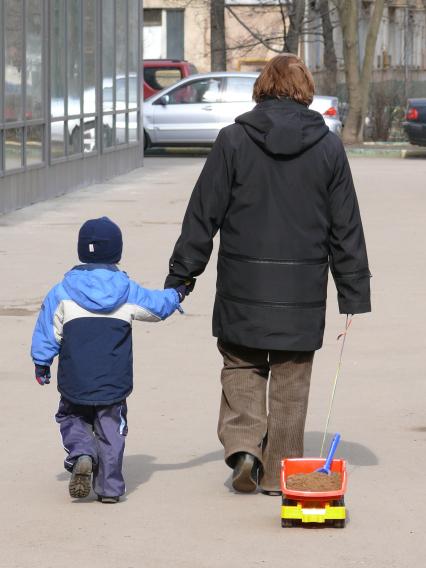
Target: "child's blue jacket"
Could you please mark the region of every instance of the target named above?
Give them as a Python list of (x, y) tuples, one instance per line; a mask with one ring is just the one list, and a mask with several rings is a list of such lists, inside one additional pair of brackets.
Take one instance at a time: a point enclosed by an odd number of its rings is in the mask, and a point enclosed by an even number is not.
[(31, 353), (34, 363), (50, 366), (55, 356), (59, 354), (58, 377), (58, 391), (68, 400), (76, 404), (89, 405), (111, 405), (124, 399), (131, 393), (133, 385), (132, 322), (136, 320), (155, 322), (165, 319), (179, 307), (179, 297), (175, 289), (149, 290), (140, 286), (114, 265), (87, 264), (75, 267), (65, 275), (64, 279), (49, 292), (44, 301), (33, 334)]

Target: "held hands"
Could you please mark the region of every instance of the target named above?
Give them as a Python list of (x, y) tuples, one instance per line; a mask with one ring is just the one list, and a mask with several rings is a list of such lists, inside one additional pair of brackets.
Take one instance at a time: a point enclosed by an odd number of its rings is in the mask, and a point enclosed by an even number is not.
[(35, 364), (35, 377), (37, 381), (40, 385), (50, 384), (50, 380), (51, 376), (50, 367), (48, 366), (41, 365)]
[(164, 286), (165, 289), (169, 288), (173, 288), (177, 289), (181, 287), (181, 286), (185, 287), (185, 296), (189, 295), (193, 290), (195, 286), (196, 280), (195, 278), (191, 278), (185, 279), (181, 277), (173, 275), (168, 275), (165, 281)]
[(179, 286), (175, 288), (175, 289), (178, 294), (179, 298), (179, 302), (182, 303), (185, 298), (187, 294), (187, 287), (183, 284)]

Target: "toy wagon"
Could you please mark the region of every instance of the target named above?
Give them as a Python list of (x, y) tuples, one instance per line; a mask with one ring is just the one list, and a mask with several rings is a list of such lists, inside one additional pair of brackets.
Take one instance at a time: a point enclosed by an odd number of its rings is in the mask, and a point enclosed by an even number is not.
[(282, 502), (281, 517), (282, 527), (299, 526), (308, 523), (317, 523), (341, 528), (345, 527), (346, 513), (344, 501), (344, 495), (347, 483), (346, 466), (345, 460), (335, 459), (331, 462), (331, 472), (339, 472), (342, 477), (341, 486), (338, 490), (315, 492), (288, 489), (286, 483), (289, 476), (295, 474), (308, 474), (324, 466), (325, 460), (320, 458), (295, 458), (282, 460), (281, 477)]

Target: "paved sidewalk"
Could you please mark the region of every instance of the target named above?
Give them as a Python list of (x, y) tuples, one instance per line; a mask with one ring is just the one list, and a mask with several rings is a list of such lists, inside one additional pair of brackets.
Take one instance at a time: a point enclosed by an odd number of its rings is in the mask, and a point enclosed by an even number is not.
[[(348, 507), (350, 518), (346, 529), (280, 529), (280, 499), (260, 495), (235, 495), (230, 489), (230, 470), (224, 465), (216, 431), (220, 392), (219, 381), (220, 362), (211, 333), (211, 314), (215, 284), (215, 258), (185, 304), (186, 316), (177, 314), (162, 324), (134, 324), (135, 390), (129, 401), (129, 434), (125, 464), (128, 498), (116, 506), (106, 506), (92, 501), (72, 502), (67, 494), (68, 475), (62, 469), (63, 452), (54, 418), (58, 400), (55, 384), (41, 388), (36, 384), (28, 352), (36, 314), (45, 293), (76, 261), (76, 237), (79, 226), (87, 218), (108, 214), (123, 227), (125, 246), (122, 267), (148, 287), (161, 287), (190, 191), (202, 166), (203, 158), (148, 157), (144, 168), (117, 179), (0, 218), (0, 334), (0, 411), (1, 445), (0, 568), (117, 568), (226, 568), (277, 567), (400, 568), (420, 566), (426, 552), (424, 531), (426, 452), (425, 369), (426, 242), (424, 224), (426, 205), (426, 161), (353, 158), (352, 165), (364, 221), (371, 264), (374, 314), (357, 317), (349, 333), (341, 382), (337, 391), (331, 429), (343, 434), (339, 454), (349, 461)], [(344, 320), (337, 314), (334, 289), (331, 284), (325, 344), (315, 361), (306, 437), (306, 454), (317, 456), (338, 354), (336, 339)]]

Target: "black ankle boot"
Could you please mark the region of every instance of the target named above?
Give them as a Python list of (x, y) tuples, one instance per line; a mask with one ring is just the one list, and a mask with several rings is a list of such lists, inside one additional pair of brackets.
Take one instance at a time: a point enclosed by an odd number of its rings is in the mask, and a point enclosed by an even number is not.
[(242, 452), (238, 454), (235, 465), (232, 478), (232, 485), (235, 490), (239, 492), (250, 493), (255, 491), (257, 487), (257, 480), (258, 460), (250, 453)]

